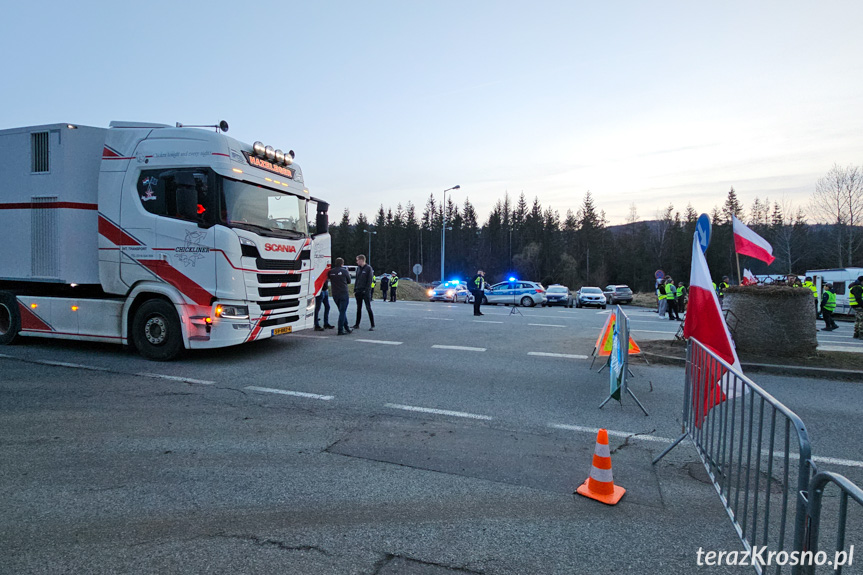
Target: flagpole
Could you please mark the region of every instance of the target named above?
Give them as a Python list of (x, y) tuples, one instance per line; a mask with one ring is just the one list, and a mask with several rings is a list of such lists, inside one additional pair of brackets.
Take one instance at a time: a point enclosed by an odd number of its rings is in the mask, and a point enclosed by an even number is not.
[(742, 278), (740, 270), (739, 255), (736, 251), (735, 247), (735, 252), (737, 265), (738, 281), (738, 285), (742, 285)]

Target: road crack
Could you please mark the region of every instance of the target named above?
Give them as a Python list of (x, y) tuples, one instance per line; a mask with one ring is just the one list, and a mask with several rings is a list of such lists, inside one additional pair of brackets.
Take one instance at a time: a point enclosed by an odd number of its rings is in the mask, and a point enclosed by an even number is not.
[(284, 541), (270, 538), (265, 538), (254, 535), (244, 535), (234, 534), (218, 533), (213, 536), (222, 538), (248, 542), (261, 547), (274, 547), (286, 551), (314, 551), (326, 556), (331, 556), (328, 551), (320, 547), (313, 545), (291, 545)]

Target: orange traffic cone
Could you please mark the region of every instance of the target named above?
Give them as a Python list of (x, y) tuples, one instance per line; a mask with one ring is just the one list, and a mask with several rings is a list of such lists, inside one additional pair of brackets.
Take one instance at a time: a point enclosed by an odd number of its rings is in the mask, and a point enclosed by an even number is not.
[(617, 504), (626, 491), (623, 487), (613, 485), (612, 469), (607, 430), (601, 428), (598, 432), (592, 466), (588, 479), (577, 488), (577, 493), (582, 495), (610, 505)]

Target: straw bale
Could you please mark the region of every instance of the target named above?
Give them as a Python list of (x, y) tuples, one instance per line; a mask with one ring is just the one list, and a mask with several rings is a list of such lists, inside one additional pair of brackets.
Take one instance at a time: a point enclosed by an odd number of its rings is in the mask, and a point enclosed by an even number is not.
[(807, 288), (783, 286), (733, 286), (726, 290), (722, 310), (730, 310), (734, 315), (728, 315), (728, 325), (732, 329), (738, 351), (747, 354), (785, 356), (811, 355), (817, 347), (815, 308), (811, 291)]

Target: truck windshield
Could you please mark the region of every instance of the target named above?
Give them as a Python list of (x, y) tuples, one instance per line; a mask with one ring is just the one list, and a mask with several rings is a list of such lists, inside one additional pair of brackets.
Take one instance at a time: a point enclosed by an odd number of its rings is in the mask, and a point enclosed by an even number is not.
[(229, 226), (248, 227), (256, 231), (263, 230), (272, 232), (276, 235), (307, 235), (308, 229), (306, 214), (306, 199), (253, 184), (221, 177), (222, 203), (222, 222)]

